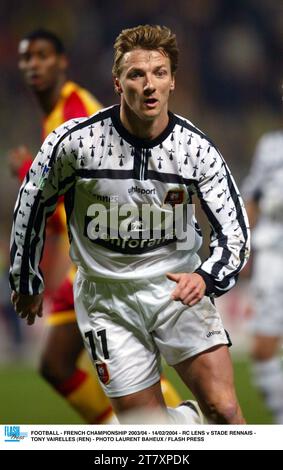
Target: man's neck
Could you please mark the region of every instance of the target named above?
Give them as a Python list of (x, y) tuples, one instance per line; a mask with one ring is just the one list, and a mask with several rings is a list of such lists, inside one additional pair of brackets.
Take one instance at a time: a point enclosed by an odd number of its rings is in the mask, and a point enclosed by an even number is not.
[(120, 118), (123, 125), (131, 134), (139, 138), (144, 139), (152, 140), (156, 138), (164, 131), (167, 126), (169, 121), (168, 113), (167, 109), (163, 114), (159, 116), (155, 119), (149, 120), (141, 120), (122, 100), (120, 110)]
[(36, 97), (45, 116), (49, 115), (51, 112), (55, 107), (60, 97), (61, 91), (66, 81), (66, 80), (65, 76), (64, 78), (60, 78), (53, 87), (45, 91), (36, 93)]

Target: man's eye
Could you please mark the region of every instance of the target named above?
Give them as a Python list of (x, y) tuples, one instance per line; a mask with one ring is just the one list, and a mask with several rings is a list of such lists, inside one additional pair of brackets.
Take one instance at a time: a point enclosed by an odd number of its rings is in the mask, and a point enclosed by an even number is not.
[(167, 74), (167, 71), (163, 69), (164, 70), (158, 70), (156, 73), (157, 76), (163, 76)]
[(27, 54), (22, 54), (19, 59), (20, 61), (25, 62), (29, 60), (30, 58), (31, 57)]
[(130, 78), (136, 78), (141, 76), (142, 75), (140, 71), (139, 73), (137, 70), (137, 72), (133, 72), (130, 74)]

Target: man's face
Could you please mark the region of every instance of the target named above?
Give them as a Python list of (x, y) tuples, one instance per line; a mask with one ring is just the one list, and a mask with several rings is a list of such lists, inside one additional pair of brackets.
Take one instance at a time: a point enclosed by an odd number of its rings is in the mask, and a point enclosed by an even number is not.
[(156, 50), (134, 49), (123, 56), (121, 64), (121, 72), (119, 78), (115, 78), (115, 86), (116, 90), (121, 96), (121, 100), (142, 120), (153, 120), (166, 113), (167, 115), (169, 94), (174, 88), (175, 83), (174, 78), (171, 73), (170, 60), (162, 51)]
[(18, 61), (19, 68), (23, 74), (25, 81), (29, 87), (38, 92), (52, 88), (60, 77), (65, 72), (67, 65), (66, 57), (62, 54), (58, 54), (51, 42), (45, 39), (35, 39), (33, 40), (22, 40), (19, 45), (19, 63)]

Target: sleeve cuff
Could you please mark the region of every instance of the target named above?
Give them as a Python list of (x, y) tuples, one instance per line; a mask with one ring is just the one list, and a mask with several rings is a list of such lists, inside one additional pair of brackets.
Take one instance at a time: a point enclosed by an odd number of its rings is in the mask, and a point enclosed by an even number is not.
[(194, 272), (198, 274), (203, 278), (206, 285), (206, 289), (205, 294), (206, 296), (210, 296), (214, 294), (215, 292), (215, 286), (214, 281), (211, 275), (210, 275), (206, 272), (200, 268), (199, 268), (194, 271)]

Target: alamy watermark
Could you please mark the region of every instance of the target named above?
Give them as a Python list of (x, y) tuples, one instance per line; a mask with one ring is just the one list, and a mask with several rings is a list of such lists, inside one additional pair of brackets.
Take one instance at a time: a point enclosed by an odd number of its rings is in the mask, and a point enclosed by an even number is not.
[(144, 204), (137, 206), (129, 203), (120, 205), (115, 201), (109, 201), (107, 205), (97, 203), (91, 204), (88, 208), (85, 223), (85, 232), (88, 238), (93, 241), (102, 240), (111, 242), (114, 240), (122, 240), (126, 243), (135, 243), (141, 247), (149, 243), (162, 244), (171, 240), (176, 241), (178, 250), (189, 250), (193, 248), (195, 244), (196, 233), (195, 229), (194, 204), (167, 204), (160, 207), (154, 204)]

